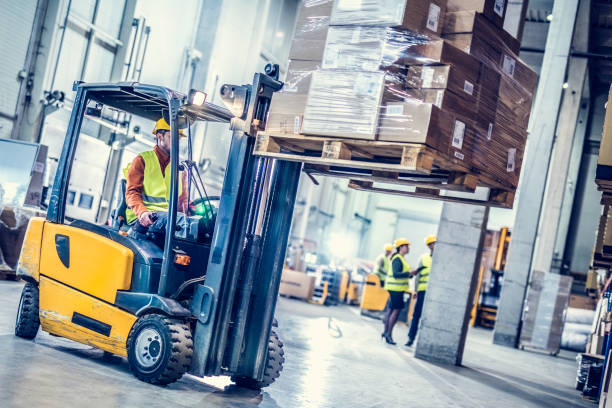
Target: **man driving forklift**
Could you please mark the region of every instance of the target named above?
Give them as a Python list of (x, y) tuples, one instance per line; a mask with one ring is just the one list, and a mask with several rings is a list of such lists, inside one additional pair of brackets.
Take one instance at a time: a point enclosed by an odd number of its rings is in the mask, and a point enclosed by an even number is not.
[[(128, 207), (126, 211), (126, 222), (132, 226), (127, 234), (133, 239), (147, 239), (146, 235), (142, 233), (143, 228), (137, 228), (136, 221), (155, 236), (163, 236), (166, 228), (170, 180), (170, 176), (166, 173), (166, 169), (170, 162), (171, 142), (171, 134), (170, 127), (164, 118), (160, 118), (156, 123), (152, 133), (156, 138), (156, 145), (153, 150), (140, 153), (123, 171), (127, 181), (125, 199)], [(186, 173), (182, 171), (178, 203), (177, 224), (180, 225), (187, 210), (188, 193), (185, 188), (186, 182)], [(179, 136), (185, 137), (183, 130), (179, 128)]]

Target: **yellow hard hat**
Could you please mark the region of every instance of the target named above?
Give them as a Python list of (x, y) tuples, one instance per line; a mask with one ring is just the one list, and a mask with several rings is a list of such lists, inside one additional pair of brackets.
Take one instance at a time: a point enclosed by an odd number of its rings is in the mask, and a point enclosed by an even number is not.
[(434, 235), (428, 235), (425, 240), (425, 244), (428, 245), (436, 242), (436, 236)]
[[(171, 130), (170, 125), (166, 122), (164, 118), (162, 117), (157, 121), (153, 130), (153, 135), (156, 135), (159, 130)], [(185, 136), (182, 129), (179, 129), (179, 135), (181, 136)]]
[(394, 244), (395, 248), (398, 248), (403, 245), (410, 245), (410, 243), (407, 239), (403, 238), (399, 238), (395, 240)]
[(390, 243), (388, 243), (384, 245), (384, 250), (387, 251), (392, 251), (393, 249), (393, 245)]

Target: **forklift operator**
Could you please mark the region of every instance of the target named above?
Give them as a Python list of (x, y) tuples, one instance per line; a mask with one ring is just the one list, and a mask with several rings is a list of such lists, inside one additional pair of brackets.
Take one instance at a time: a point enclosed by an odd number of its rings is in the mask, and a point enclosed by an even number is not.
[[(165, 235), (170, 187), (170, 173), (166, 174), (166, 169), (170, 162), (171, 140), (170, 126), (162, 117), (156, 123), (153, 133), (156, 137), (156, 145), (152, 151), (146, 151), (139, 154), (134, 159), (123, 171), (127, 181), (125, 197), (128, 208), (126, 210), (126, 221), (131, 227), (128, 234), (131, 238), (142, 239), (147, 237), (133, 229), (136, 221), (143, 227), (148, 228), (151, 233)], [(177, 224), (183, 223), (188, 204), (187, 191), (183, 187), (186, 183), (186, 176), (183, 171), (179, 188)], [(179, 130), (180, 137), (184, 137), (183, 131)]]

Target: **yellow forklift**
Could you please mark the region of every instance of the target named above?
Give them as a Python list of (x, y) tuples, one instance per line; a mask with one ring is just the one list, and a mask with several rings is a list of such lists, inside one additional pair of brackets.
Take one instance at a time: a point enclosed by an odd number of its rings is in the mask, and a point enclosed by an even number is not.
[[(257, 157), (252, 154), (256, 132), (264, 129), (271, 98), (283, 85), (278, 79), (278, 66), (268, 65), (265, 73), (256, 74), (251, 85), (224, 85), (220, 92), (226, 108), (208, 103), (205, 93), (193, 90), (187, 96), (164, 87), (134, 83), (74, 83), (76, 96), (45, 218), (32, 218), (28, 228), (18, 266), (18, 276), (26, 281), (19, 304), (15, 332), (18, 337), (33, 339), (39, 329), (127, 358), (132, 372), (138, 379), (155, 384), (167, 384), (177, 380), (186, 372), (199, 376), (228, 375), (240, 386), (258, 389), (272, 383), (280, 374), (284, 360), (283, 344), (272, 329), (276, 324), (273, 317), (301, 166), (299, 163)], [(125, 232), (125, 205), (117, 209), (113, 226), (101, 225), (67, 217), (65, 213), (71, 169), (84, 116), (100, 120), (115, 120), (123, 114), (139, 116), (154, 121), (162, 117), (170, 124), (172, 139), (169, 186), (166, 196), (169, 207), (165, 234), (159, 240), (131, 239)], [(191, 158), (191, 128), (195, 121), (229, 122), (233, 132), (221, 197), (216, 203), (206, 195), (203, 183)], [(183, 217), (177, 215), (180, 171), (188, 172), (188, 189), (192, 211)], [(179, 128), (187, 132), (188, 156), (183, 162), (179, 157)]]

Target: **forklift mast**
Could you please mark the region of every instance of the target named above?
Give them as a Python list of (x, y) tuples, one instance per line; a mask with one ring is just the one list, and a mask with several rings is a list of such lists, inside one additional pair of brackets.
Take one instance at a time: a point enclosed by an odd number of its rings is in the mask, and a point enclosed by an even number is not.
[(301, 163), (275, 160), (252, 155), (257, 131), (264, 130), (273, 93), (281, 89), (284, 84), (278, 80), (278, 66), (268, 65), (265, 73), (256, 73), (252, 84), (239, 86), (225, 85), (221, 88), (221, 97), (235, 116), (231, 121), (232, 136), (225, 176), (211, 247), (205, 281), (196, 288), (191, 304), (191, 312), (197, 319), (194, 337), (194, 349), (191, 372), (197, 376), (220, 375), (241, 375), (256, 379), (262, 379), (267, 359), (268, 341), (272, 325), (301, 167)]

